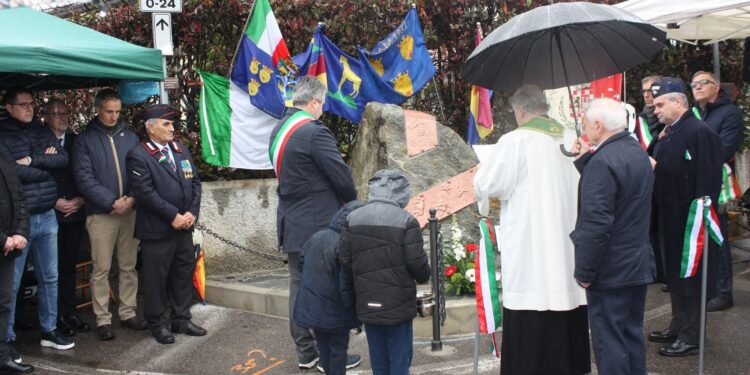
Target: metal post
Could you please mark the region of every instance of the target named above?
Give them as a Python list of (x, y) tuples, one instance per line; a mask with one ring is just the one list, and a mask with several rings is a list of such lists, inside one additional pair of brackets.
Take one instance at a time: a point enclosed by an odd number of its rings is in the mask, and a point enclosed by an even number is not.
[[(707, 275), (709, 256), (709, 244), (711, 240), (709, 233), (709, 221), (704, 219), (704, 245), (702, 257), (701, 302), (701, 307), (700, 311), (701, 315), (700, 320), (699, 353), (699, 360), (698, 375), (702, 375), (704, 367), (705, 336), (706, 320), (707, 279)], [(704, 202), (710, 202), (710, 196), (704, 197)], [(704, 210), (708, 210), (711, 208), (704, 206)]]
[(441, 271), (439, 265), (438, 250), (437, 238), (438, 240), (437, 227), (436, 209), (432, 208), (429, 211), (430, 216), (429, 221), (430, 252), (432, 277), (432, 287), (435, 304), (432, 317), (433, 321), (433, 339), (431, 343), (432, 351), (438, 351), (442, 350), (442, 342), (440, 338), (440, 315), (441, 307), (440, 290), (438, 282), (438, 279), (441, 275)]
[(160, 93), (160, 104), (169, 104), (169, 102), (166, 90), (165, 84), (165, 80), (167, 76), (166, 57), (167, 56), (162, 56), (162, 60), (163, 70), (164, 79), (159, 83)]
[(713, 71), (718, 81), (721, 82), (720, 69), (720, 59), (719, 42), (717, 42), (712, 44), (713, 60)]
[(479, 352), (480, 340), (480, 331), (479, 320), (477, 318), (475, 328), (474, 344), (473, 353), (473, 369), (472, 374), (477, 375), (478, 373)]

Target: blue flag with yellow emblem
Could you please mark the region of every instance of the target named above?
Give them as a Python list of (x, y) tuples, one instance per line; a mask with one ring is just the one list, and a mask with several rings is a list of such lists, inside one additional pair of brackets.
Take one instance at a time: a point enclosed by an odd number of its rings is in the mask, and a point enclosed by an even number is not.
[(360, 77), (362, 68), (358, 60), (343, 52), (328, 39), (323, 32), (323, 25), (317, 28), (312, 40), (306, 52), (293, 58), (294, 62), (299, 68), (299, 76), (310, 75), (314, 76), (328, 88), (327, 97), (323, 110), (345, 118), (356, 123), (360, 122), (365, 103), (361, 94), (362, 82)]
[(363, 67), (362, 78), (365, 89), (363, 93), (366, 102), (373, 101), (397, 104), (401, 103), (422, 89), (432, 78), (435, 73), (435, 69), (425, 43), (416, 9), (412, 8), (407, 14), (403, 22), (390, 34), (370, 51), (358, 47), (360, 63)]
[(423, 88), (436, 72), (426, 47), (416, 11), (412, 9), (397, 29), (376, 45), (372, 51), (358, 48), (359, 58), (355, 58), (342, 51), (325, 36), (322, 25), (318, 27), (306, 52), (293, 57), (294, 65), (299, 67), (299, 76), (312, 75), (325, 84), (329, 92), (323, 110), (345, 118), (359, 124), (365, 105), (371, 101), (395, 104), (400, 104)]

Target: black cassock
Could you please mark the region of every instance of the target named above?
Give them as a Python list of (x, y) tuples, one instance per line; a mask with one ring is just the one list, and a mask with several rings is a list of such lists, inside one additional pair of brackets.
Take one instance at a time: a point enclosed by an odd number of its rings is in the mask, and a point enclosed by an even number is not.
[[(718, 206), (718, 197), (722, 182), (722, 150), (719, 137), (703, 122), (695, 117), (691, 111), (687, 111), (676, 123), (669, 127), (664, 138), (658, 140), (653, 150), (653, 156), (656, 161), (654, 195), (659, 214), (659, 227), (665, 259), (665, 264), (667, 281), (673, 293), (686, 297), (700, 297), (701, 267), (695, 277), (681, 279), (679, 275), (687, 217), (692, 200), (707, 195), (711, 197), (714, 209)], [(714, 242), (709, 240), (709, 255), (708, 292), (709, 298), (715, 292), (715, 270), (718, 260), (718, 247)]]

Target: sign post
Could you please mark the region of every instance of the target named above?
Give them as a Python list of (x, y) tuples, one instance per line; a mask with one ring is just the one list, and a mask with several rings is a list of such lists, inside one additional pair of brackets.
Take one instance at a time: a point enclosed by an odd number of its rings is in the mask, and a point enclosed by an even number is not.
[[(153, 41), (154, 48), (162, 50), (162, 63), (165, 80), (167, 78), (166, 63), (166, 56), (173, 56), (174, 52), (172, 36), (172, 28), (171, 13), (182, 13), (182, 0), (139, 0), (139, 8), (141, 12), (148, 13), (152, 13)], [(160, 104), (168, 104), (168, 97), (166, 93), (165, 83), (163, 80), (160, 84)]]

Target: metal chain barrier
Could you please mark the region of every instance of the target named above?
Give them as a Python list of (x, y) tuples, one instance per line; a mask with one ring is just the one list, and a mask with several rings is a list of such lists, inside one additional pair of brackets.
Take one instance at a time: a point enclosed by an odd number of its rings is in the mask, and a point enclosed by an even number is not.
[(278, 255), (270, 254), (250, 249), (236, 242), (226, 238), (211, 230), (200, 224), (196, 223), (196, 228), (212, 236), (220, 241), (237, 249), (262, 257), (273, 260), (287, 261), (285, 257)]

